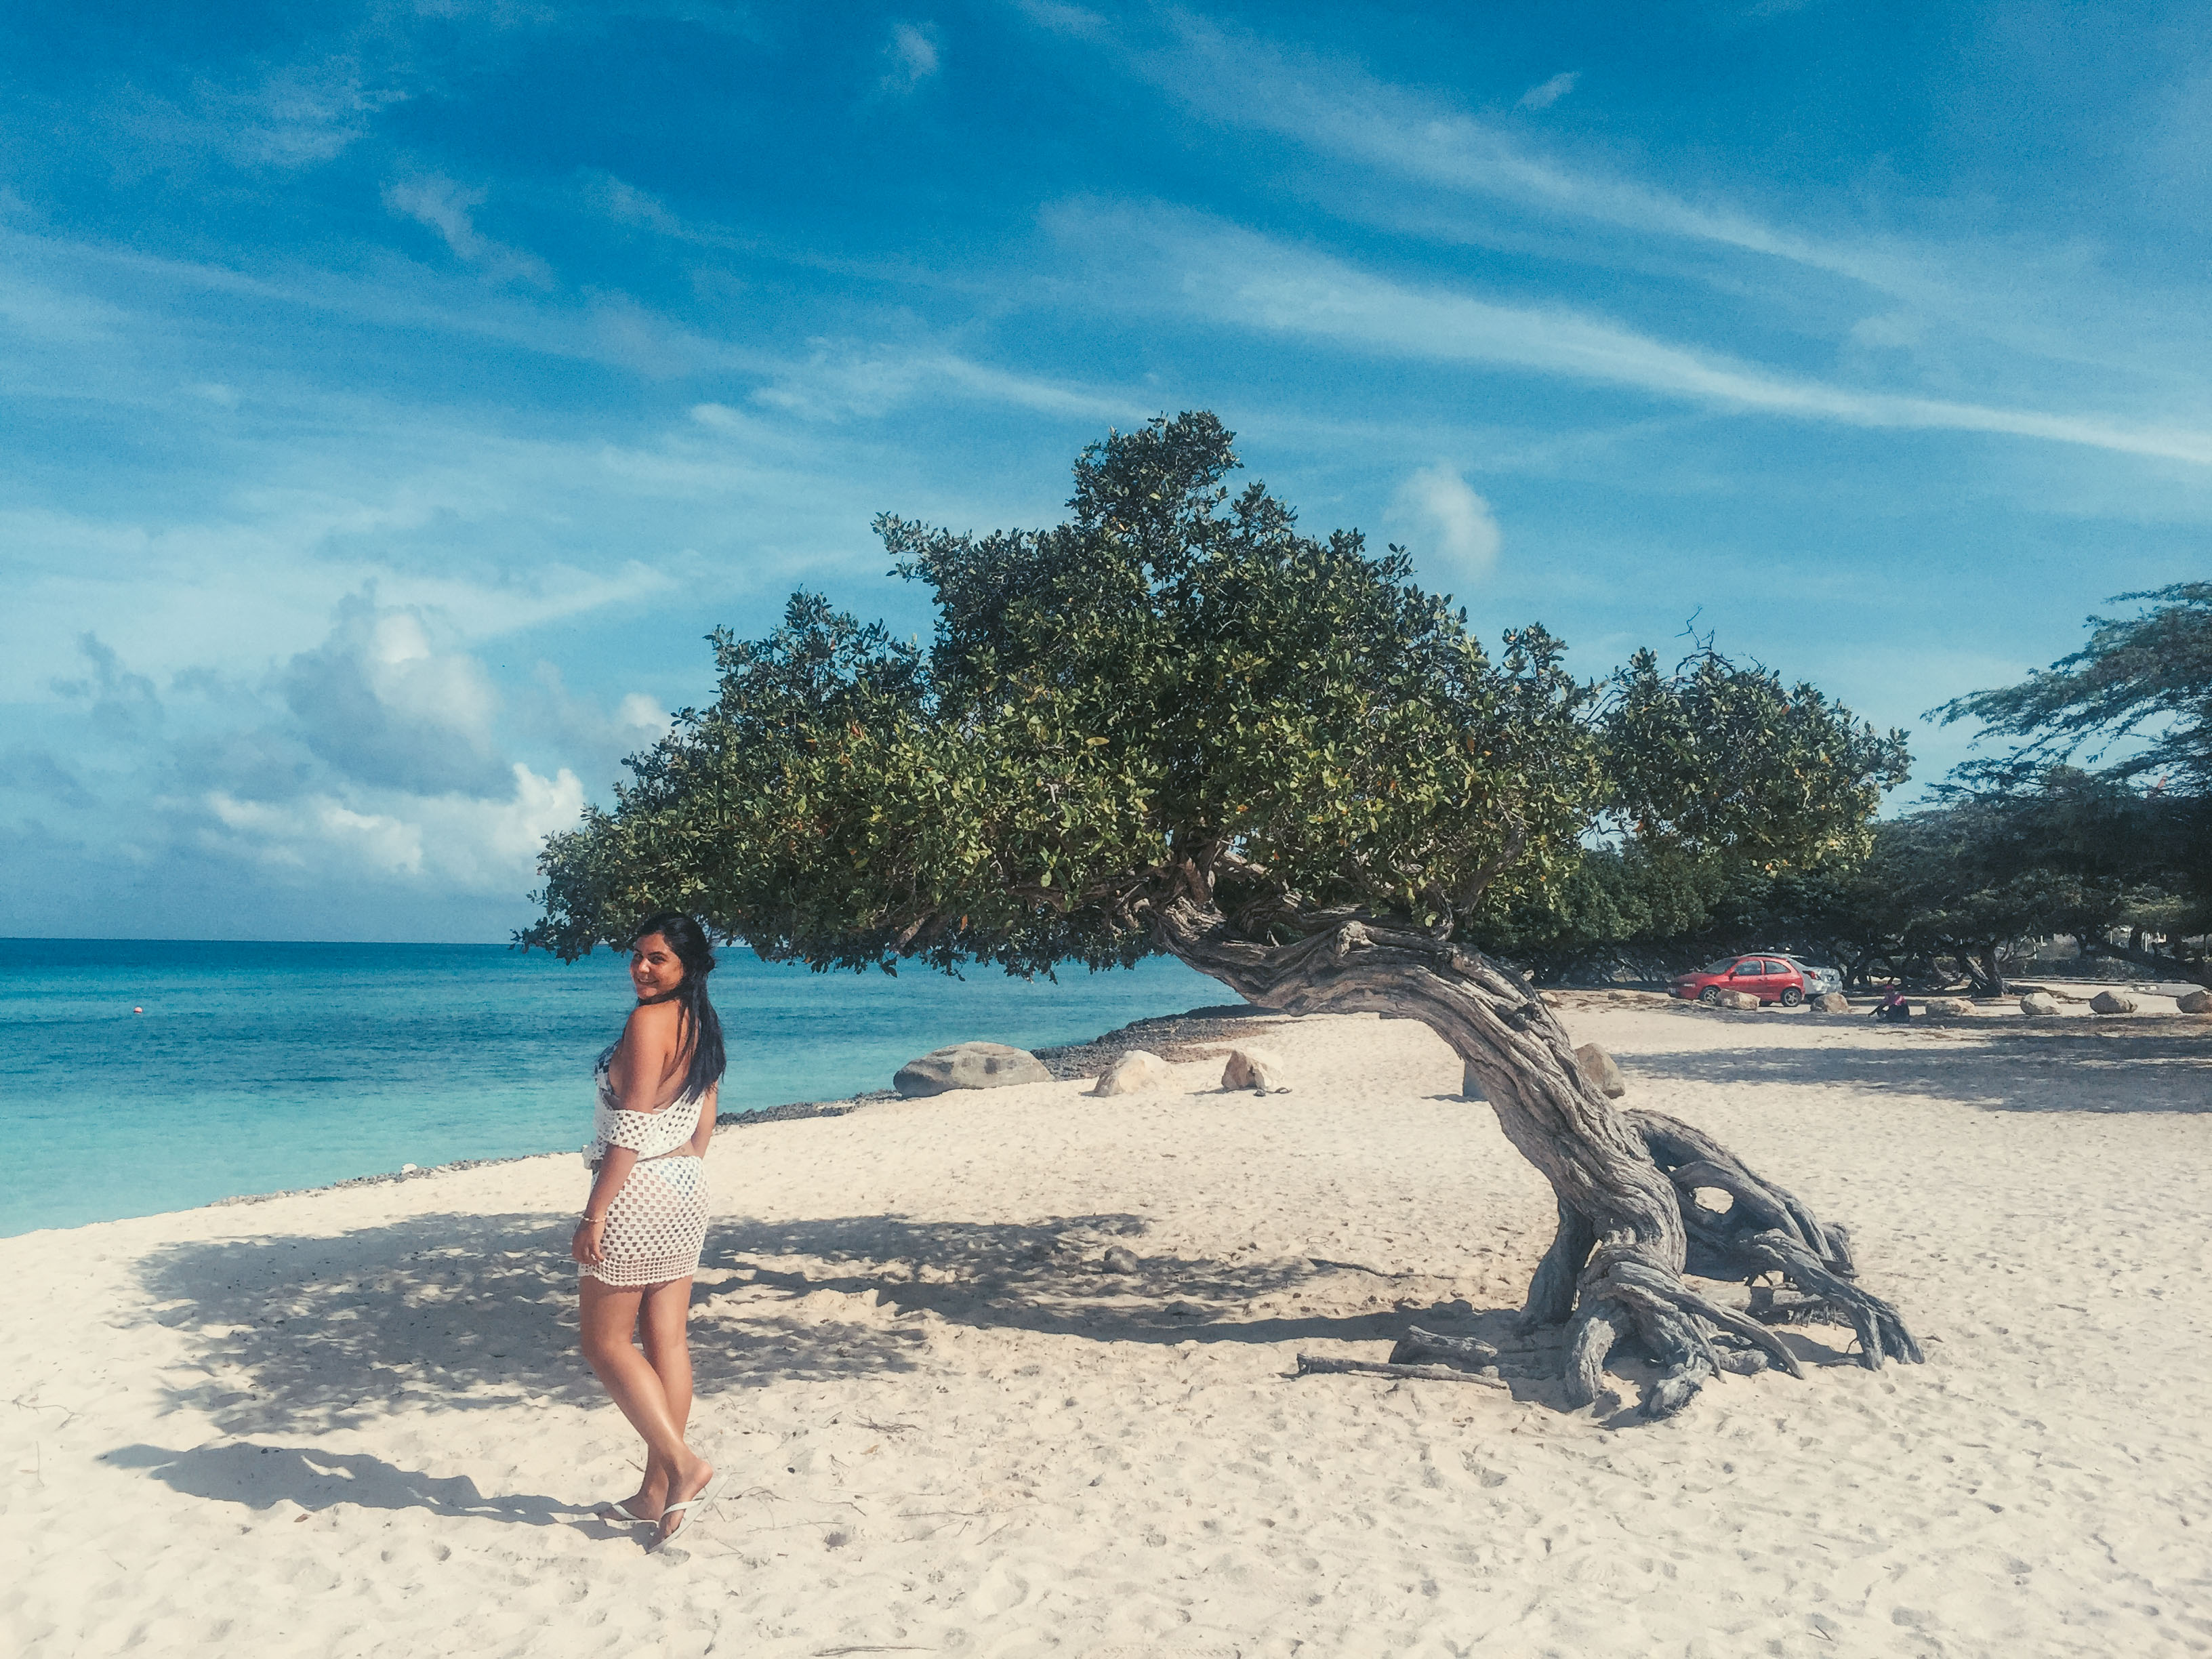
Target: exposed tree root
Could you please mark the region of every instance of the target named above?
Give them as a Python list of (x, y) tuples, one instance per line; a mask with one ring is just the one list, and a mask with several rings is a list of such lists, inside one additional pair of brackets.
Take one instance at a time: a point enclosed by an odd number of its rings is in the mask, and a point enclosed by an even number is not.
[[(1577, 1407), (1603, 1396), (1606, 1360), (1632, 1339), (1661, 1370), (1642, 1401), (1645, 1416), (1662, 1419), (1683, 1408), (1714, 1376), (1776, 1368), (1800, 1376), (1803, 1367), (1769, 1324), (1832, 1316), (1858, 1331), (1862, 1363), (1878, 1367), (1886, 1357), (1917, 1363), (1921, 1352), (1893, 1308), (1858, 1287), (1844, 1230), (1821, 1223), (1790, 1192), (1760, 1178), (1702, 1132), (1656, 1113), (1620, 1110), (1582, 1075), (1571, 1045), (1553, 1011), (1514, 973), (1447, 939), (1381, 918), (1344, 912), (1300, 919), (1310, 931), (1290, 943), (1268, 943), (1230, 927), (1194, 873), (1191, 896), (1154, 911), (1158, 940), (1190, 965), (1231, 986), (1254, 1003), (1289, 1012), (1367, 1011), (1425, 1022), (1452, 1046), (1488, 1101), (1506, 1137), (1550, 1182), (1558, 1201), (1558, 1230), (1529, 1285), (1522, 1328), (1567, 1326), (1565, 1391)], [(1801, 1295), (1784, 1305), (1753, 1297), (1763, 1320), (1716, 1303), (1685, 1283), (1685, 1273), (1751, 1281), (1775, 1273)], [(1463, 1378), (1471, 1373), (1414, 1361), (1459, 1358), (1425, 1333), (1428, 1349), (1394, 1352), (1391, 1364), (1302, 1359), (1302, 1369)], [(1699, 1192), (1725, 1193), (1728, 1209), (1708, 1207)]]
[[(1753, 1280), (1771, 1273), (1803, 1295), (1784, 1304), (1755, 1297), (1755, 1311), (1772, 1315), (1768, 1322), (1803, 1323), (1823, 1318), (1850, 1325), (1857, 1334), (1862, 1364), (1878, 1370), (1886, 1358), (1922, 1364), (1923, 1352), (1894, 1307), (1856, 1285), (1848, 1236), (1841, 1226), (1822, 1224), (1793, 1194), (1759, 1176), (1700, 1131), (1658, 1113), (1632, 1109), (1626, 1115), (1676, 1187), (1689, 1243), (1686, 1269), (1705, 1278)], [(1724, 1212), (1710, 1207), (1696, 1197), (1700, 1189), (1726, 1193), (1731, 1206)]]

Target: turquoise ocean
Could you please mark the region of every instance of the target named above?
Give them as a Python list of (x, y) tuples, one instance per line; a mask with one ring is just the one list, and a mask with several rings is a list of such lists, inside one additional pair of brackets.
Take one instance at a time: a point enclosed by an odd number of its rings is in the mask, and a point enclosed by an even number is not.
[[(9, 1165), (0, 1185), (0, 1236), (189, 1207), (222, 1199), (461, 1160), (526, 1155), (580, 1147), (589, 1133), (592, 1066), (632, 1004), (624, 957), (603, 952), (570, 964), (494, 945), (0, 939), (0, 1121)], [(729, 1051), (720, 1109), (738, 1112), (883, 1088), (904, 1060), (953, 1042), (985, 1039), (1034, 1048), (1082, 1041), (1136, 1019), (1233, 1000), (1224, 988), (1175, 962), (1156, 958), (1126, 971), (1025, 983), (984, 969), (961, 981), (927, 973), (819, 975), (726, 949), (712, 983)]]

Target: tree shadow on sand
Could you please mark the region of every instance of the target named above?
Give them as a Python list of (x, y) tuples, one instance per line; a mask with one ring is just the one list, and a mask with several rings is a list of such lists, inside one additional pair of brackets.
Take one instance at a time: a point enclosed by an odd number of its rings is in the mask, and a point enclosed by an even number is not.
[(2133, 1032), (2093, 1027), (2077, 1031), (1930, 1030), (1894, 1046), (1759, 1048), (1660, 1053), (1623, 1058), (1634, 1080), (1852, 1087), (1954, 1099), (1988, 1110), (2023, 1112), (2146, 1113), (2212, 1111), (2212, 1033)]
[[(972, 1328), (1027, 1331), (1104, 1343), (1385, 1341), (1422, 1317), (1488, 1337), (1514, 1316), (1438, 1297), (1438, 1280), (1313, 1258), (1226, 1260), (1145, 1253), (1142, 1218), (1105, 1213), (1014, 1224), (847, 1217), (771, 1224), (733, 1218), (712, 1226), (694, 1303), (694, 1362), (699, 1393), (917, 1370), (928, 1340), (927, 1314)], [(262, 1436), (362, 1426), (397, 1411), (470, 1411), (536, 1402), (592, 1406), (602, 1398), (577, 1349), (575, 1283), (566, 1219), (539, 1215), (441, 1213), (331, 1236), (198, 1242), (165, 1246), (141, 1264), (154, 1321), (191, 1334), (190, 1359), (169, 1373), (168, 1405), (206, 1412), (228, 1433)], [(1307, 1296), (1341, 1307), (1355, 1282), (1373, 1311), (1301, 1314), (1293, 1304)]]

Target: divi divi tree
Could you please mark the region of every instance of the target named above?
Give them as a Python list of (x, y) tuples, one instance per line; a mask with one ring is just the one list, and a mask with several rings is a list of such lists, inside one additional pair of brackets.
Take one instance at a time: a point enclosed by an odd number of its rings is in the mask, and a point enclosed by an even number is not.
[(1527, 1296), (1531, 1324), (1567, 1324), (1566, 1391), (1577, 1405), (1600, 1396), (1607, 1354), (1632, 1337), (1660, 1367), (1643, 1407), (1653, 1417), (1680, 1410), (1717, 1371), (1799, 1367), (1770, 1326), (1699, 1293), (1685, 1278), (1785, 1278), (1789, 1314), (1853, 1326), (1865, 1364), (1919, 1356), (1895, 1310), (1857, 1285), (1846, 1235), (1689, 1125), (1615, 1107), (1582, 1076), (1563, 1026), (1520, 975), (1480, 949), (1486, 922), (1541, 900), (1603, 829), (1773, 869), (1861, 854), (1875, 808), (1906, 765), (1899, 733), (1877, 734), (1814, 691), (1704, 653), (1668, 675), (1645, 653), (1600, 686), (1577, 682), (1542, 628), (1510, 630), (1488, 655), (1458, 610), (1413, 586), (1403, 554), (1370, 556), (1356, 532), (1315, 539), (1259, 484), (1231, 496), (1231, 434), (1203, 412), (1109, 436), (1079, 456), (1067, 522), (1047, 530), (958, 535), (886, 515), (877, 525), (901, 574), (934, 591), (938, 623), (926, 648), (796, 595), (780, 629), (758, 641), (715, 635), (720, 695), (630, 764), (635, 781), (544, 852), (543, 917), (521, 939), (569, 957), (623, 940), (638, 915), (684, 907), (768, 957), (826, 969), (992, 963), (1019, 975), (1170, 953), (1257, 1004), (1292, 1012), (1369, 1010), (1425, 1021), (1462, 1057), (1510, 1141), (1552, 1183), (1559, 1224)]

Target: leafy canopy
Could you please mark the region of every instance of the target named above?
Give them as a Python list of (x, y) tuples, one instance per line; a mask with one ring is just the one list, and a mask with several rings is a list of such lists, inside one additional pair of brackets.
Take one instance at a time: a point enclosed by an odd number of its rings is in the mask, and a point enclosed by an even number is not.
[(2151, 601), (2150, 609), (2133, 617), (2090, 617), (2091, 639), (2083, 648), (2014, 685), (1972, 693), (1932, 711), (1947, 723), (1970, 717), (1984, 723), (1983, 736), (2020, 739), (2009, 756), (1962, 769), (1968, 779), (2008, 787), (2033, 779), (2092, 744), (2140, 739), (2140, 746), (2105, 769), (2118, 779), (2160, 778), (2178, 792), (2212, 794), (2212, 583), (2198, 582), (2118, 596), (2116, 602)]
[(876, 524), (902, 574), (933, 590), (939, 622), (927, 650), (902, 644), (801, 592), (764, 640), (714, 635), (720, 694), (631, 764), (635, 780), (544, 851), (544, 918), (522, 939), (571, 956), (622, 938), (632, 917), (662, 904), (690, 908), (766, 955), (825, 968), (988, 961), (1028, 974), (1064, 961), (1127, 963), (1155, 948), (1148, 917), (1170, 902), (1209, 907), (1245, 938), (1291, 939), (1319, 915), (1356, 907), (1478, 940), (1512, 910), (1540, 903), (1578, 865), (1584, 834), (1607, 812), (1699, 849), (1741, 843), (1765, 859), (1818, 860), (1850, 848), (1902, 751), (1809, 691), (1711, 658), (1670, 680), (1642, 657), (1606, 696), (1565, 672), (1560, 643), (1539, 626), (1509, 631), (1494, 658), (1470, 634), (1464, 612), (1414, 586), (1402, 550), (1370, 556), (1356, 532), (1315, 539), (1258, 483), (1231, 495), (1231, 434), (1201, 412), (1110, 436), (1082, 453), (1067, 521), (1052, 529), (960, 535), (886, 515)]

